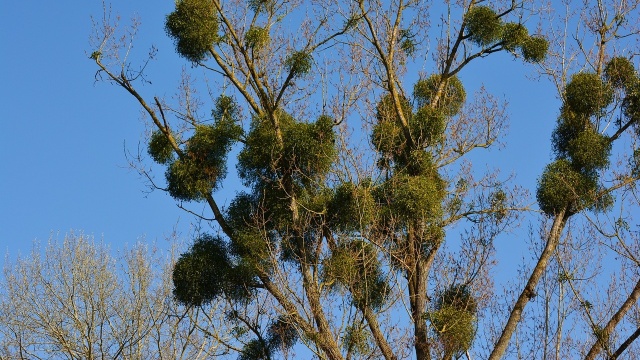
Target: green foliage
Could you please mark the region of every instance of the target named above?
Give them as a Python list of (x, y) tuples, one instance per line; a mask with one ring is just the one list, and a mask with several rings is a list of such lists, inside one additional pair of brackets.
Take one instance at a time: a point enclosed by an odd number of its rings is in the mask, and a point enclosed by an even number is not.
[(589, 120), (589, 116), (578, 114), (570, 110), (567, 106), (562, 106), (561, 113), (557, 125), (552, 135), (552, 145), (557, 156), (561, 158), (565, 158), (569, 156), (568, 154), (569, 142), (579, 136), (580, 133), (593, 126)]
[(260, 49), (265, 47), (269, 43), (270, 39), (269, 33), (268, 29), (256, 26), (252, 26), (245, 34), (245, 41), (248, 47), (255, 49)]
[(294, 78), (302, 76), (309, 73), (311, 69), (312, 64), (312, 60), (311, 54), (303, 51), (296, 51), (291, 54), (286, 58), (285, 62), (285, 66)]
[(400, 37), (400, 48), (407, 56), (411, 56), (415, 53), (416, 47), (415, 40), (414, 42), (413, 37), (408, 29), (404, 29), (400, 31), (399, 39)]
[(253, 226), (253, 218), (257, 209), (257, 205), (253, 196), (245, 192), (240, 192), (231, 202), (226, 211), (227, 224), (235, 231), (242, 231), (247, 228)]
[(388, 286), (385, 281), (381, 265), (378, 259), (377, 251), (375, 247), (369, 243), (363, 240), (350, 240), (345, 239), (337, 248), (332, 251), (331, 257), (324, 262), (323, 275), (325, 282), (335, 283), (346, 287), (350, 292), (354, 305), (359, 308), (363, 308), (367, 307), (375, 310), (379, 309), (386, 303), (388, 292)]
[[(263, 211), (262, 218), (267, 222), (263, 225), (270, 230), (284, 230), (293, 224), (292, 206), (302, 205), (304, 209), (314, 208), (319, 213), (323, 212), (329, 197), (316, 187), (327, 175), (336, 157), (334, 124), (333, 119), (327, 116), (321, 116), (315, 123), (306, 123), (297, 121), (284, 112), (278, 112), (276, 116), (282, 136), (282, 144), (278, 141), (272, 121), (257, 117), (253, 118), (250, 132), (246, 138), (245, 145), (238, 157), (238, 169), (240, 177), (246, 185), (253, 187), (255, 199), (259, 199), (259, 208)], [(300, 241), (285, 236), (283, 247), (283, 257), (290, 260), (299, 259)], [(295, 197), (295, 205), (291, 200)]]
[(562, 159), (552, 163), (547, 166), (538, 182), (537, 196), (538, 204), (543, 212), (551, 216), (565, 209), (573, 212), (574, 211), (584, 207), (592, 202), (590, 195), (595, 192), (597, 185), (594, 178), (580, 173), (572, 168), (571, 164), (568, 160)]
[[(450, 116), (458, 114), (466, 100), (466, 93), (460, 80), (456, 76), (452, 76), (446, 79), (442, 93), (440, 94), (436, 108), (441, 109), (444, 114)], [(441, 84), (441, 76), (434, 74), (425, 79), (420, 80), (415, 84), (413, 92), (414, 97), (417, 103), (417, 107), (421, 109), (426, 106), (431, 106)]]
[(210, 302), (225, 291), (226, 283), (225, 277), (232, 270), (232, 266), (225, 243), (219, 238), (204, 234), (196, 239), (189, 252), (182, 254), (174, 266), (173, 275), (173, 281), (174, 285), (173, 294), (178, 301), (184, 304), (199, 306)]
[(433, 327), (437, 334), (440, 341), (443, 345), (446, 354), (456, 354), (461, 353), (470, 348), (475, 337), (475, 318), (473, 314), (465, 311), (460, 311), (452, 307), (444, 307), (429, 314), (429, 319)]
[(210, 194), (213, 189), (219, 174), (208, 174), (213, 176), (212, 180), (201, 173), (197, 165), (190, 161), (186, 160), (177, 160), (170, 164), (165, 173), (165, 177), (167, 182), (167, 190), (171, 196), (175, 199), (183, 201), (201, 201), (205, 199), (208, 194)]
[(465, 285), (458, 284), (451, 286), (438, 295), (436, 302), (436, 308), (439, 309), (446, 307), (453, 307), (461, 311), (467, 311), (475, 314), (477, 311), (477, 304), (471, 293), (469, 288)]
[(633, 65), (630, 60), (624, 57), (613, 57), (606, 65), (604, 70), (605, 78), (614, 88), (625, 89), (631, 86), (637, 79), (636, 73)]
[(545, 38), (541, 37), (531, 36), (524, 41), (521, 46), (521, 53), (525, 61), (532, 63), (537, 63), (542, 62), (545, 58), (548, 50), (549, 44)]
[(234, 261), (228, 245), (219, 237), (201, 233), (194, 241), (189, 251), (182, 254), (174, 266), (173, 273), (173, 282), (174, 286), (173, 293), (176, 300), (185, 305), (200, 306), (210, 302), (223, 294), (229, 298), (238, 301), (245, 301), (251, 298), (254, 293), (252, 286), (256, 274), (242, 262)]
[(438, 178), (438, 174), (433, 162), (432, 156), (430, 153), (423, 150), (413, 150), (406, 158), (402, 158), (398, 164), (399, 166), (399, 170), (408, 175), (413, 176), (425, 176)]
[(394, 217), (399, 219), (410, 220), (414, 219), (419, 220), (440, 218), (442, 211), (442, 202), (446, 194), (445, 183), (437, 173), (425, 174), (414, 176), (401, 173), (396, 174), (383, 185), (387, 203)]
[(174, 150), (168, 138), (163, 132), (157, 130), (152, 133), (149, 141), (148, 148), (148, 153), (152, 158), (156, 162), (160, 164), (168, 164), (174, 160)]
[(409, 38), (404, 38), (400, 43), (400, 47), (403, 52), (408, 56), (412, 56), (415, 52), (416, 48), (416, 45), (414, 40)]
[(325, 184), (314, 187), (305, 190), (298, 199), (298, 201), (303, 207), (305, 209), (314, 214), (314, 216), (322, 214), (326, 214), (328, 206), (332, 199), (334, 195), (333, 189), (327, 188)]
[(288, 349), (294, 346), (298, 340), (298, 333), (291, 320), (284, 316), (280, 316), (274, 321), (272, 321), (267, 330), (268, 338), (268, 347), (273, 351)]
[[(400, 119), (396, 112), (396, 109), (394, 105), (392, 96), (388, 94), (380, 99), (376, 106), (376, 119), (377, 123), (385, 123), (389, 122), (394, 123), (400, 123)], [(404, 97), (399, 98), (400, 104), (403, 114), (406, 119), (410, 118), (412, 113), (412, 107), (410, 101)]]
[(493, 216), (497, 221), (501, 221), (506, 217), (508, 213), (507, 206), (507, 194), (501, 189), (499, 188), (492, 192), (489, 198), (490, 206)]
[[(419, 109), (417, 113), (413, 116), (411, 104), (405, 97), (400, 99), (405, 118), (408, 122), (410, 134), (415, 147), (421, 150), (413, 150), (409, 149), (402, 125), (396, 112), (391, 96), (386, 95), (377, 103), (376, 119), (377, 121), (373, 128), (371, 139), (372, 143), (381, 156), (378, 165), (382, 167), (389, 167), (392, 160), (398, 168), (407, 168), (409, 173), (414, 174), (433, 170), (430, 158), (422, 149), (436, 144), (442, 140), (446, 125), (445, 114), (439, 109), (433, 109), (426, 105)], [(428, 84), (424, 83), (418, 90), (422, 95), (427, 96)], [(441, 102), (450, 107), (453, 102)]]
[(476, 320), (477, 305), (468, 288), (463, 285), (453, 285), (441, 293), (437, 298), (435, 304), (435, 310), (427, 314), (427, 316), (445, 350), (445, 354), (453, 355), (462, 353), (471, 347), (476, 334)]
[(392, 122), (383, 122), (375, 125), (372, 132), (371, 141), (381, 155), (378, 165), (381, 168), (387, 168), (390, 164), (391, 160), (401, 154), (404, 150), (405, 145), (404, 136), (401, 126)]
[(212, 2), (208, 0), (177, 0), (175, 10), (166, 17), (165, 29), (168, 35), (174, 40), (177, 53), (189, 60), (194, 62), (198, 62), (205, 59), (209, 50), (218, 40), (218, 35), (219, 19), (215, 16)]
[(258, 339), (253, 339), (246, 343), (243, 347), (240, 355), (237, 360), (271, 360), (271, 352), (268, 346), (265, 342)]
[(546, 167), (538, 183), (537, 196), (538, 203), (542, 211), (551, 216), (563, 210), (567, 211), (569, 215), (581, 210), (603, 211), (609, 209), (613, 204), (614, 200), (611, 194), (606, 194), (598, 183), (598, 171), (608, 167), (612, 144), (609, 137), (598, 132), (595, 125), (591, 122), (591, 118), (600, 114), (613, 100), (613, 86), (617, 83), (622, 85), (622, 78), (614, 71), (617, 66), (615, 62), (625, 63), (621, 59), (608, 63), (609, 73), (605, 75), (609, 82), (605, 82), (595, 73), (582, 73), (574, 74), (565, 89), (565, 103), (562, 107), (557, 126), (552, 135), (553, 149), (559, 159)]
[(495, 41), (500, 37), (502, 30), (502, 23), (495, 11), (487, 6), (473, 6), (465, 15), (464, 19), (469, 38), (473, 42), (479, 45), (484, 46), (488, 45)]
[[(244, 265), (249, 269), (257, 269), (266, 270), (270, 268), (269, 257), (269, 252), (270, 240), (262, 230), (260, 226), (265, 224), (258, 224), (255, 220), (255, 216), (261, 216), (257, 214), (260, 205), (253, 196), (244, 192), (242, 192), (233, 199), (226, 212), (227, 223), (232, 229), (234, 233), (230, 246), (231, 253), (244, 261)], [(265, 225), (268, 227), (271, 223)]]
[[(389, 158), (393, 159), (398, 157), (405, 151), (406, 143), (400, 120), (393, 104), (393, 98), (389, 95), (385, 95), (378, 103), (376, 107), (376, 124), (374, 125), (371, 137), (371, 142), (379, 153), (385, 158)], [(412, 108), (410, 102), (405, 98), (401, 98), (400, 101), (405, 119), (410, 119), (412, 115)]]
[[(275, 180), (277, 166), (274, 162), (282, 156), (283, 149), (279, 145), (276, 135), (275, 129), (271, 121), (265, 117), (253, 116), (251, 123), (251, 127), (246, 139), (244, 148), (240, 153), (238, 157), (238, 169), (240, 178), (248, 185), (259, 183), (263, 179)], [(290, 115), (283, 112), (278, 112), (276, 116), (279, 122), (280, 128), (288, 128), (295, 121)]]
[(165, 174), (168, 185), (167, 189), (170, 195), (176, 199), (185, 201), (202, 200), (215, 189), (226, 174), (226, 158), (232, 144), (242, 134), (242, 129), (229, 119), (222, 118), (215, 125), (200, 125), (196, 127), (194, 134), (188, 141), (182, 157), (170, 164)]
[(638, 135), (640, 135), (640, 79), (634, 79), (634, 81), (628, 86), (622, 105), (623, 112), (627, 119), (634, 122), (636, 129)]
[(270, 268), (269, 255), (269, 246), (268, 239), (258, 229), (246, 228), (236, 233), (231, 243), (230, 249), (231, 253), (237, 256), (244, 261), (244, 265), (249, 269), (255, 269), (266, 270)]
[(594, 212), (604, 212), (610, 210), (613, 206), (615, 202), (614, 196), (610, 193), (605, 191), (603, 187), (597, 185), (596, 190), (592, 191), (593, 197), (592, 203), (590, 204), (589, 209)]
[(364, 228), (370, 224), (375, 215), (376, 204), (370, 188), (368, 182), (358, 185), (349, 182), (337, 185), (334, 195), (328, 205), (327, 212), (327, 216), (330, 220), (330, 223), (335, 224), (337, 228), (348, 231), (353, 230), (359, 230)]
[(220, 124), (219, 126), (224, 128), (228, 137), (234, 140), (239, 140), (243, 133), (242, 127), (239, 125), (241, 120), (241, 110), (234, 98), (224, 95), (220, 95), (215, 101), (215, 106), (212, 112), (212, 116), (216, 124)]
[(369, 352), (371, 347), (370, 340), (371, 334), (365, 329), (361, 326), (351, 325), (345, 328), (343, 338), (342, 336), (343, 343), (343, 347), (345, 351), (350, 352), (356, 354), (365, 354)]
[(294, 234), (290, 234), (281, 239), (281, 258), (283, 261), (290, 262), (294, 264), (298, 264), (301, 262), (307, 262), (315, 263), (317, 260), (317, 255), (315, 251), (319, 235), (317, 231), (308, 228), (302, 235)]
[(517, 23), (505, 23), (502, 29), (501, 38), (504, 48), (510, 51), (515, 51), (516, 48), (523, 46), (525, 42), (529, 39), (528, 30), (524, 25)]
[(583, 72), (574, 74), (571, 79), (565, 90), (565, 100), (569, 109), (579, 114), (592, 115), (600, 111), (611, 103), (613, 99), (613, 91), (610, 85), (602, 81), (600, 77), (594, 73)]
[(435, 145), (443, 140), (446, 126), (445, 115), (439, 110), (426, 106), (419, 109), (411, 119), (410, 124), (411, 135), (416, 145), (421, 148)]
[(556, 155), (560, 158), (570, 159), (572, 167), (578, 171), (588, 174), (592, 173), (596, 170), (606, 168), (609, 163), (609, 159), (611, 148), (611, 144), (608, 137), (597, 132), (587, 115), (574, 113), (568, 106), (563, 106), (558, 124), (552, 135), (552, 142)]
[(572, 163), (573, 167), (587, 173), (607, 167), (609, 163), (609, 158), (611, 150), (611, 144), (608, 137), (597, 132), (591, 127), (585, 130), (580, 132), (577, 136), (568, 142), (567, 153)]
[(327, 116), (321, 116), (315, 123), (306, 123), (297, 121), (288, 114), (281, 112), (277, 116), (282, 134), (283, 142), (282, 147), (278, 147), (278, 142), (273, 125), (270, 121), (256, 117), (252, 121), (251, 129), (247, 137), (244, 148), (240, 153), (238, 166), (240, 177), (248, 184), (258, 184), (268, 179), (275, 180), (278, 176), (289, 175), (298, 189), (308, 186), (327, 174), (336, 157), (335, 140), (336, 136), (333, 127), (333, 119)]

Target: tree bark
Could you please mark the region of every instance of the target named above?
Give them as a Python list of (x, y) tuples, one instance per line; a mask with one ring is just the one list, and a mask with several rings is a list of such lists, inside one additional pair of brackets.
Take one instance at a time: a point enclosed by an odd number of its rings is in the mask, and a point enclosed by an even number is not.
[(378, 323), (376, 315), (372, 313), (371, 309), (366, 306), (363, 310), (364, 316), (368, 324), (376, 343), (380, 349), (383, 355), (386, 360), (397, 360), (397, 357), (396, 357), (387, 341), (383, 335)]
[(411, 307), (411, 316), (414, 323), (414, 336), (416, 356), (416, 360), (430, 360), (430, 346), (427, 335), (427, 326), (424, 317), (426, 310), (426, 303), (427, 299), (426, 288), (427, 272), (420, 248), (419, 240), (415, 233), (410, 229), (407, 236), (408, 246), (408, 250), (410, 253), (410, 259), (407, 268), (407, 275), (410, 305)]
[(595, 343), (585, 357), (585, 360), (591, 360), (595, 359), (602, 349), (607, 346), (603, 339), (608, 339), (615, 329), (619, 322), (623, 319), (626, 314), (640, 298), (640, 279), (636, 284), (633, 290), (624, 303), (620, 306), (619, 310), (615, 313), (607, 324), (602, 330), (602, 335)]
[(560, 238), (568, 217), (566, 208), (556, 214), (556, 215), (545, 247), (523, 290), (517, 300), (511, 312), (506, 324), (500, 337), (496, 343), (492, 352), (488, 359), (491, 360), (497, 360), (503, 357), (512, 336), (515, 331), (517, 326), (521, 319), (523, 310), (531, 298), (535, 297), (535, 289), (549, 262), (559, 243)]

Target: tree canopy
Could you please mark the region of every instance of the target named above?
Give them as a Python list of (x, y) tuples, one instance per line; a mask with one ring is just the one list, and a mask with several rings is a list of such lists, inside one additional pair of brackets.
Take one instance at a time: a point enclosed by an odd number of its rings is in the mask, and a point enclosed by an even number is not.
[[(222, 344), (239, 359), (269, 359), (289, 356), (301, 346), (322, 359), (379, 358), (453, 359), (468, 356), (496, 359), (512, 354), (552, 353), (533, 342), (525, 346), (511, 341), (518, 328), (554, 325), (562, 335), (565, 312), (557, 318), (522, 322), (522, 314), (542, 279), (546, 284), (554, 270), (556, 286), (574, 291), (570, 299), (558, 295), (558, 302), (585, 312), (596, 346), (571, 349), (574, 340), (542, 333), (543, 343), (555, 345), (556, 357), (616, 352), (612, 335), (621, 319), (604, 327), (597, 324), (567, 269), (574, 254), (559, 245), (573, 243), (566, 233), (570, 217), (605, 213), (627, 203), (612, 196), (621, 191), (632, 203), (637, 179), (638, 148), (615, 150), (629, 165), (611, 169), (615, 140), (638, 137), (638, 76), (631, 54), (606, 46), (631, 28), (638, 3), (575, 8), (576, 19), (568, 12), (565, 25), (586, 24), (575, 33), (577, 55), (569, 54), (568, 37), (554, 36), (555, 26), (543, 4), (534, 2), (465, 2), (428, 5), (420, 1), (293, 2), (276, 0), (179, 0), (163, 26), (185, 64), (206, 73), (209, 98), (198, 99), (191, 79), (185, 76), (176, 101), (145, 97), (136, 84), (146, 78), (145, 67), (137, 68), (122, 54), (107, 15), (92, 55), (100, 74), (135, 97), (149, 118), (148, 154), (166, 174), (160, 183), (144, 166), (141, 171), (154, 187), (167, 192), (181, 206), (211, 225), (212, 230), (197, 235), (190, 249), (179, 257), (173, 270), (174, 298), (184, 305), (199, 307), (215, 301), (228, 303), (229, 336)], [(507, 54), (526, 68), (552, 79), (563, 102), (552, 140), (555, 160), (541, 171), (536, 195), (543, 222), (539, 238), (542, 250), (531, 254), (537, 262), (518, 279), (518, 289), (497, 302), (492, 284), (492, 263), (496, 261), (494, 239), (518, 226), (520, 217), (532, 208), (521, 189), (492, 170), (475, 170), (467, 159), (501, 141), (508, 121), (504, 104), (482, 88), (468, 88), (462, 79), (470, 63), (504, 61)], [(630, 230), (609, 235), (593, 221), (591, 226), (620, 247), (639, 239)], [(226, 176), (234, 167), (242, 187), (230, 201), (219, 190), (232, 185)], [(210, 216), (189, 209), (188, 203), (206, 203)], [(639, 293), (617, 293), (631, 302), (622, 315), (636, 304)], [(543, 299), (548, 309), (556, 296), (552, 294)], [(590, 335), (583, 336), (582, 344), (593, 343)], [(590, 49), (584, 39), (597, 40)], [(630, 260), (634, 250), (622, 250)]]

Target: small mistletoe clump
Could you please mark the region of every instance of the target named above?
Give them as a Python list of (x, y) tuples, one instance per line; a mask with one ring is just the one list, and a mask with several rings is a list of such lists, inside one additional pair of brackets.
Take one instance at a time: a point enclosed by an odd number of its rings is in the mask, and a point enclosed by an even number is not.
[(165, 28), (168, 35), (174, 39), (177, 53), (189, 60), (193, 62), (198, 62), (205, 59), (209, 50), (219, 39), (218, 34), (219, 22), (218, 18), (214, 15), (213, 3), (208, 0), (179, 0), (176, 3), (175, 11), (166, 16)]

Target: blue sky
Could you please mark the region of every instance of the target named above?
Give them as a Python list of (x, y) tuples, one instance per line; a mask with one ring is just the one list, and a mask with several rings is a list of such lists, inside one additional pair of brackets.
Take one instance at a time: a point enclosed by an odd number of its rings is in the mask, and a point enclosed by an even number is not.
[[(94, 83), (95, 65), (88, 57), (91, 15), (101, 16), (101, 1), (63, 2), (3, 1), (0, 7), (0, 44), (3, 50), (0, 58), (0, 142), (4, 156), (0, 170), (0, 251), (13, 253), (29, 251), (33, 239), (46, 240), (51, 233), (80, 229), (114, 243), (134, 242), (144, 234), (149, 239), (160, 239), (177, 224), (188, 229), (189, 219), (168, 197), (158, 192), (146, 196), (144, 185), (135, 172), (129, 171), (124, 154), (124, 144), (135, 150), (144, 130), (136, 104), (120, 90), (103, 83)], [(145, 33), (153, 37), (149, 42), (170, 44), (164, 36), (161, 21), (173, 4), (169, 1), (159, 7), (156, 2), (121, 2), (113, 3), (126, 18), (134, 13), (134, 7), (144, 12)], [(179, 74), (181, 64), (176, 64)]]
[[(91, 16), (101, 17), (102, 6), (99, 0), (76, 2), (38, 2), (32, 1), (3, 1), (0, 10), (0, 132), (3, 159), (0, 165), (0, 251), (12, 256), (30, 251), (34, 238), (44, 242), (52, 234), (63, 234), (74, 228), (102, 238), (116, 248), (144, 237), (148, 240), (161, 240), (175, 228), (187, 235), (194, 218), (178, 208), (170, 197), (159, 191), (148, 194), (143, 180), (127, 166), (123, 148), (135, 151), (145, 129), (137, 103), (121, 89), (106, 83), (94, 81), (96, 66), (88, 57), (91, 52), (88, 39), (91, 32)], [(481, 169), (486, 163), (501, 169), (503, 175), (516, 174), (516, 182), (534, 194), (536, 179), (550, 159), (550, 136), (558, 110), (555, 90), (547, 80), (536, 81), (526, 78), (534, 72), (505, 53), (472, 63), (460, 74), (469, 94), (484, 83), (490, 93), (508, 99), (511, 123), (504, 149), (478, 152), (474, 157), (474, 164)], [(157, 46), (159, 60), (152, 63), (149, 69), (153, 83), (141, 89), (150, 96), (170, 96), (174, 93), (182, 68), (189, 65), (174, 54), (172, 44), (163, 31), (164, 16), (172, 9), (173, 1), (113, 1), (113, 13), (122, 15), (124, 22), (137, 12), (142, 24), (135, 51), (145, 55), (150, 44)], [(497, 242), (498, 258), (527, 250), (523, 241), (510, 241), (510, 234)], [(219, 196), (230, 197), (229, 193), (222, 192)]]

